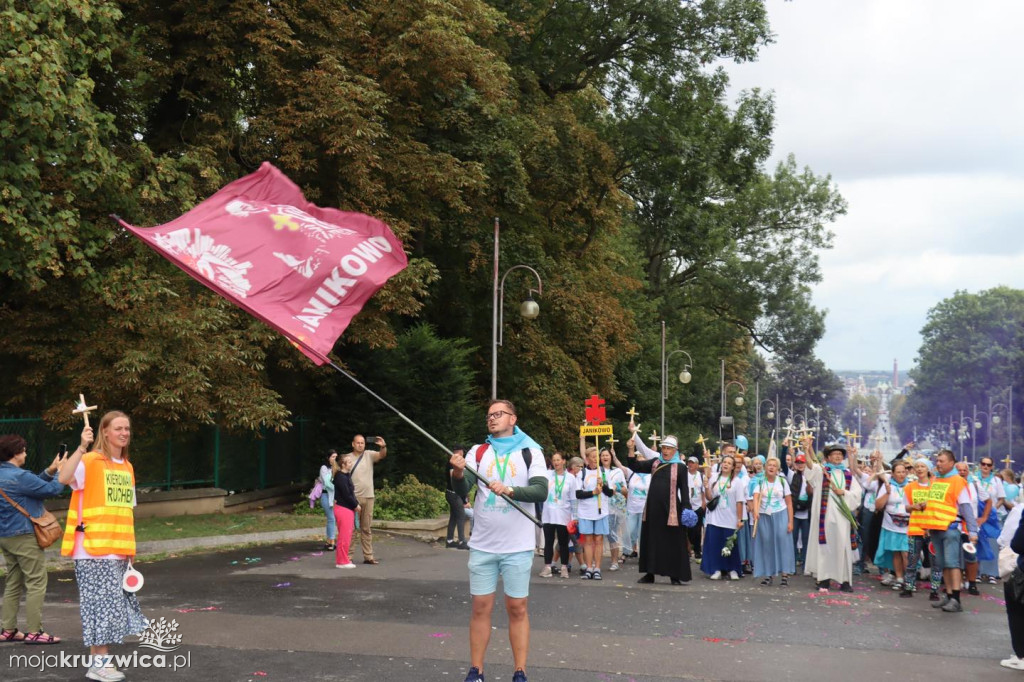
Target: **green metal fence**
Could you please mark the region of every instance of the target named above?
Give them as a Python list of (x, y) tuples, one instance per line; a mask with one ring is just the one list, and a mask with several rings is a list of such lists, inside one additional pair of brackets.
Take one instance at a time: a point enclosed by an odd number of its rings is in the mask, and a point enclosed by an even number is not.
[[(219, 426), (204, 426), (190, 433), (169, 432), (136, 428), (132, 435), (131, 454), (139, 488), (165, 489), (192, 487), (216, 487), (234, 491), (257, 490), (295, 482), (312, 481), (316, 474), (318, 457), (313, 449), (314, 436), (312, 419), (297, 417), (289, 431), (279, 432), (264, 430), (259, 434), (232, 432)], [(0, 418), (0, 435), (19, 434), (27, 440), (27, 468), (38, 472), (51, 462), (60, 444), (65, 443), (71, 451), (77, 446), (81, 429), (55, 432), (39, 417)]]

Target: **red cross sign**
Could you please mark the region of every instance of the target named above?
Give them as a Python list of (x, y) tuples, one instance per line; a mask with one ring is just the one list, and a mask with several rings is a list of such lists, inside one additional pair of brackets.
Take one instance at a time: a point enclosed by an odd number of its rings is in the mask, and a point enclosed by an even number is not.
[(606, 420), (605, 400), (595, 394), (585, 401), (586, 410), (585, 411), (585, 418), (589, 424), (596, 425)]

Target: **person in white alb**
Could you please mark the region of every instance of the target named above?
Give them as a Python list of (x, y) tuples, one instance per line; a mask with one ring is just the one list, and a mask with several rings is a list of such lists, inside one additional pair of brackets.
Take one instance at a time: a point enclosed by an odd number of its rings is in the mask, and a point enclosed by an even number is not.
[(469, 566), (472, 607), (470, 626), (470, 668), (464, 682), (484, 682), (484, 659), (491, 632), (491, 620), (499, 574), (503, 583), (511, 649), (514, 663), (513, 682), (526, 682), (526, 666), (529, 642), (529, 626), (527, 602), (535, 545), (534, 524), (506, 501), (505, 496), (532, 509), (532, 503), (545, 501), (548, 494), (548, 481), (542, 447), (516, 426), (517, 416), (515, 406), (505, 399), (490, 402), (486, 419), (489, 435), (484, 444), (474, 446), (465, 457), (455, 453), (450, 460), (456, 492), (464, 496), (468, 492), (467, 467), (471, 476), (478, 471), (491, 483), (489, 487), (476, 479), (477, 493), (474, 505), (474, 528), (469, 544), (470, 549)]

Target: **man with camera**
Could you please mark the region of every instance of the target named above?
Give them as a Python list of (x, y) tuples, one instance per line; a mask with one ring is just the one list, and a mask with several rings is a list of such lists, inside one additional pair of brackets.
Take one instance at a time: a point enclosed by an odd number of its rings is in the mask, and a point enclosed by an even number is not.
[(350, 474), (354, 487), (357, 501), (361, 508), (355, 532), (359, 532), (364, 564), (376, 565), (380, 562), (374, 558), (372, 543), (372, 529), (374, 494), (374, 486), (373, 469), (375, 464), (387, 457), (387, 445), (382, 437), (369, 438), (370, 443), (377, 446), (379, 450), (366, 450), (367, 440), (362, 434), (356, 434), (352, 442), (352, 451), (344, 456), (352, 462)]

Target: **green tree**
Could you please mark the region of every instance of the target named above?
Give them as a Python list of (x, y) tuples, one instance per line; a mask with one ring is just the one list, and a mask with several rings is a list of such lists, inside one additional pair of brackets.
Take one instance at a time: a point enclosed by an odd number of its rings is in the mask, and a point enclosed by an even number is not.
[[(915, 426), (923, 429), (937, 423), (948, 424), (953, 414), (958, 422), (961, 411), (971, 415), (976, 404), (981, 411), (987, 411), (990, 397), (998, 404), (1008, 405), (1008, 388), (1012, 386), (1015, 396), (1024, 395), (1024, 306), (1024, 291), (1007, 287), (997, 287), (974, 294), (960, 290), (932, 308), (921, 331), (922, 341), (916, 364), (910, 374), (916, 385), (909, 397), (898, 426), (904, 435)], [(995, 428), (990, 436), (997, 442), (1008, 443), (1005, 411), (1000, 410), (1003, 426)], [(1016, 446), (1022, 417), (1021, 402), (1015, 399), (1013, 420)], [(985, 426), (977, 432), (980, 444), (989, 440), (987, 419)]]

